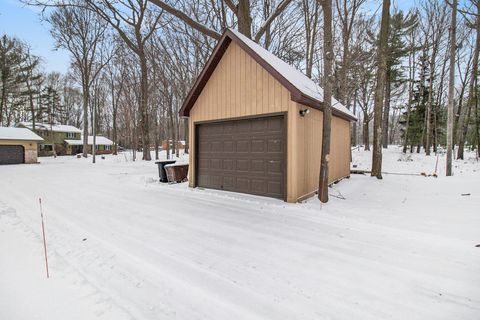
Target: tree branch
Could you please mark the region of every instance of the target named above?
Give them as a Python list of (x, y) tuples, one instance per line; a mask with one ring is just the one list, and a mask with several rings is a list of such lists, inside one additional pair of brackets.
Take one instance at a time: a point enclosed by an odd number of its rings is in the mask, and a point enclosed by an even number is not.
[(181, 11), (173, 7), (161, 0), (148, 0), (152, 3), (156, 5), (167, 12), (178, 18), (187, 24), (191, 27), (197, 30), (206, 35), (218, 40), (221, 36), (221, 34), (199, 22), (192, 19), (188, 15)]
[(266, 31), (267, 29), (273, 21), (275, 19), (281, 14), (292, 1), (293, 0), (282, 0), (275, 9), (272, 13), (265, 21), (261, 26), (257, 32), (254, 38), (255, 41), (258, 42)]
[(224, 2), (236, 15), (238, 11), (237, 5), (236, 5), (230, 0), (224, 0)]

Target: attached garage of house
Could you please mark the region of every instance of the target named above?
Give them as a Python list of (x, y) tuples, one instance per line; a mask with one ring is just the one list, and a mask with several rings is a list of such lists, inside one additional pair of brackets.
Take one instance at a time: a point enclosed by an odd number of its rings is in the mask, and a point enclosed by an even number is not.
[(37, 163), (37, 143), (44, 140), (43, 139), (30, 130), (25, 128), (0, 127), (0, 165), (8, 164)]
[[(290, 202), (296, 202), (314, 195), (317, 190), (321, 147), (323, 112), (322, 89), (306, 76), (238, 32), (231, 30), (226, 30), (191, 90), (180, 111), (180, 115), (189, 118), (190, 160), (189, 181), (190, 187), (201, 187), (245, 193), (278, 198)], [(332, 183), (350, 175), (350, 121), (356, 121), (355, 116), (339, 102), (332, 98), (333, 111), (329, 179)]]

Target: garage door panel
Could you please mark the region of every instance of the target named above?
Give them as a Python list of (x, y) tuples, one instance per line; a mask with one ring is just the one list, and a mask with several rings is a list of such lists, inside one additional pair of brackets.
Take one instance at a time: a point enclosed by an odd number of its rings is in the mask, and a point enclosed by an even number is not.
[(269, 118), (267, 122), (267, 127), (269, 132), (279, 132), (279, 133), (283, 132), (284, 128), (283, 127), (283, 123), (279, 122), (272, 118)]
[(223, 151), (226, 152), (235, 152), (235, 146), (234, 142), (230, 140), (231, 141), (224, 141), (223, 144)]
[(251, 131), (254, 132), (264, 132), (267, 125), (268, 120), (265, 118), (261, 118), (259, 119), (255, 119), (251, 121)]
[(265, 140), (263, 139), (255, 139), (251, 141), (252, 150), (251, 151), (255, 153), (264, 153), (265, 151)]
[(218, 140), (216, 141), (212, 141), (211, 144), (210, 151), (213, 152), (222, 152), (223, 150), (223, 142)]
[(210, 162), (210, 168), (214, 170), (218, 170), (222, 169), (222, 160), (220, 159), (211, 159)]
[(223, 159), (223, 170), (226, 171), (233, 171), (235, 170), (234, 161), (233, 159)]
[(0, 145), (0, 164), (19, 164), (24, 163), (24, 150), (23, 146), (19, 145)]
[(208, 169), (209, 167), (209, 159), (199, 159), (198, 165), (199, 169)]
[(279, 198), (284, 198), (285, 151), (284, 117), (280, 116), (243, 120), (237, 120), (197, 125), (197, 171), (197, 186), (211, 188), (262, 195)]
[(249, 192), (250, 190), (250, 179), (246, 178), (238, 177), (236, 179), (236, 183), (235, 187), (236, 191), (243, 192)]
[(254, 179), (253, 178), (251, 183), (252, 185), (252, 191), (255, 193), (262, 194), (266, 194), (268, 190), (267, 189), (267, 182), (264, 180)]
[(251, 141), (247, 140), (238, 140), (236, 144), (236, 152), (239, 153), (246, 153), (250, 152), (250, 145)]
[(235, 186), (235, 177), (231, 176), (224, 176), (223, 179), (223, 189), (226, 190), (234, 190)]
[(268, 194), (272, 194), (273, 195), (281, 193), (283, 193), (283, 183), (276, 181), (268, 181), (267, 184)]
[(255, 173), (259, 173), (263, 174), (265, 173), (266, 163), (265, 165), (266, 160), (260, 159), (254, 159), (252, 160), (251, 161), (251, 171)]
[(280, 153), (283, 152), (283, 143), (282, 139), (276, 138), (278, 139), (268, 139), (267, 144), (267, 151), (270, 152), (276, 152)]
[(269, 160), (268, 163), (268, 173), (271, 174), (282, 174), (283, 172), (283, 162), (279, 160)]
[(248, 159), (237, 159), (236, 162), (236, 171), (239, 172), (247, 172), (247, 174), (250, 170), (250, 160)]

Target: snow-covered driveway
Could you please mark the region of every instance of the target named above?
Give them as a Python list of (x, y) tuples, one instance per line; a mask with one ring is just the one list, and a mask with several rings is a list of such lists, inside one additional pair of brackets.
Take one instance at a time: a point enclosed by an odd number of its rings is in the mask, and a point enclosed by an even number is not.
[[(480, 164), (473, 161), (457, 162), (456, 177), (425, 178), (418, 176), (385, 176), (383, 181), (357, 175), (336, 185), (330, 193), (346, 200), (333, 197), (331, 202), (322, 208), (314, 198), (302, 204), (288, 204), (272, 199), (205, 190), (190, 190), (184, 185), (163, 185), (156, 182), (157, 171), (154, 163), (126, 162), (123, 155), (100, 160), (95, 166), (84, 159), (69, 157), (44, 159), (40, 165), (0, 166), (0, 319), (116, 319), (421, 319), (480, 319), (480, 248), (475, 247), (480, 241)], [(385, 157), (387, 170), (430, 167), (434, 159), (397, 162), (400, 157), (397, 151), (389, 151)], [(51, 278), (45, 280), (38, 201), (39, 196), (43, 201), (50, 263)], [(358, 152), (358, 162), (361, 167), (368, 155)]]

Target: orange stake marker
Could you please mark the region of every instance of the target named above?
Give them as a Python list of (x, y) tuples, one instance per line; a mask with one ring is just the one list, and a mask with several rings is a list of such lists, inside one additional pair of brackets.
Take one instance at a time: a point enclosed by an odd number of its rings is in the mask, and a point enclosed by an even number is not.
[(49, 277), (48, 261), (47, 254), (46, 240), (45, 233), (44, 222), (42, 206), (41, 198), (39, 198), (40, 211), (41, 215), (42, 227), (43, 240), (44, 244), (44, 253), (45, 259), (46, 273), (48, 279)]

